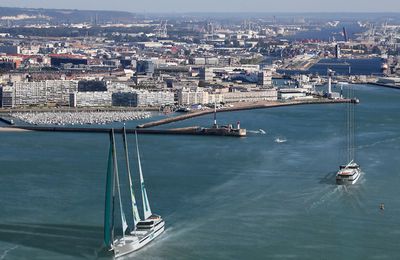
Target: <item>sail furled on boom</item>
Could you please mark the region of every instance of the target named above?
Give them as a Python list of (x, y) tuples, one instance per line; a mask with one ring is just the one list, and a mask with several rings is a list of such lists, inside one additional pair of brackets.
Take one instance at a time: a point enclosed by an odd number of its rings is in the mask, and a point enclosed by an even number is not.
[(114, 146), (113, 141), (112, 132), (110, 132), (110, 143), (108, 159), (108, 163), (106, 179), (105, 207), (104, 218), (104, 242), (106, 246), (110, 248), (112, 244), (113, 240), (113, 236), (114, 222), (113, 218), (114, 206), (114, 178), (113, 163), (114, 165), (113, 158), (113, 148)]
[(126, 132), (126, 128), (124, 126), (123, 131), (123, 138), (125, 154), (126, 165), (128, 180), (130, 190), (132, 209), (132, 214), (134, 223), (134, 227), (136, 227), (136, 224), (140, 221), (140, 217), (138, 211), (137, 205), (135, 197), (134, 190), (132, 183), (131, 173), (130, 169), (129, 156), (128, 145)]
[(137, 133), (135, 130), (136, 143), (137, 157), (138, 163), (138, 167), (140, 178), (140, 184), (142, 196), (143, 206), (144, 215), (144, 219), (145, 219), (149, 218), (152, 214), (145, 186), (142, 170), (140, 156), (138, 144), (138, 140)]

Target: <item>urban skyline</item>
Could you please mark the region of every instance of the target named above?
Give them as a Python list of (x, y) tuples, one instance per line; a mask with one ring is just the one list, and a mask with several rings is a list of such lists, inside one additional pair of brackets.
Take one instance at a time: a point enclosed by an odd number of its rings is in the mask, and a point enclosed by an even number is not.
[(330, 12), (389, 12), (393, 13), (400, 12), (400, 2), (393, 0), (371, 1), (367, 1), (358, 0), (349, 2), (344, 0), (328, 1), (319, 1), (307, 0), (295, 1), (291, 0), (273, 1), (251, 0), (247, 1), (240, 0), (224, 1), (219, 3), (209, 0), (205, 0), (200, 2), (192, 1), (175, 0), (167, 1), (157, 0), (146, 2), (141, 2), (133, 3), (127, 0), (103, 1), (96, 1), (92, 0), (84, 1), (73, 0), (69, 1), (32, 0), (33, 1), (17, 0), (2, 0), (0, 5), (4, 7), (48, 8), (61, 9), (103, 10), (127, 11), (140, 13), (143, 12), (170, 13), (191, 12), (264, 12), (268, 13), (277, 12)]

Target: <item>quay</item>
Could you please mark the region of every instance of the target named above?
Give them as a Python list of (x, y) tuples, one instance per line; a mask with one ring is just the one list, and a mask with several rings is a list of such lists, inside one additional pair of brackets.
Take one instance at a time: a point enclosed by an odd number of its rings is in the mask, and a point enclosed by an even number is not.
[[(248, 103), (250, 102), (234, 104), (236, 105), (233, 107), (222, 108), (217, 110), (218, 113), (224, 112), (228, 112), (246, 110), (270, 108), (288, 106), (304, 105), (317, 104), (342, 103), (348, 103), (353, 101), (349, 99), (339, 99), (335, 100), (325, 99), (317, 99), (315, 100), (300, 101), (278, 102), (260, 102)], [(192, 118), (214, 113), (214, 109), (203, 110), (194, 112), (190, 112), (186, 114), (167, 118), (143, 124), (137, 126), (138, 129), (148, 128), (185, 120)]]

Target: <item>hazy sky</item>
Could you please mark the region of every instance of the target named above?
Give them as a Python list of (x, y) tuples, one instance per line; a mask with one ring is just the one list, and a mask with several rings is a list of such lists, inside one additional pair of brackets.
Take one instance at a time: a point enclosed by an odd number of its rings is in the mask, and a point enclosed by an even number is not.
[(122, 10), (134, 12), (207, 12), (207, 11), (226, 12), (317, 12), (321, 11), (326, 12), (400, 12), (400, 0), (0, 0), (0, 6), (21, 7), (50, 8), (84, 9), (97, 10)]

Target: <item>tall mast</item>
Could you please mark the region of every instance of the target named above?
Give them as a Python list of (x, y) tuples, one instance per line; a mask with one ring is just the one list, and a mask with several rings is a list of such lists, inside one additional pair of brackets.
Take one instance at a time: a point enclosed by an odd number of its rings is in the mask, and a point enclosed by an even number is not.
[(136, 146), (138, 163), (138, 167), (139, 171), (141, 188), (143, 205), (144, 216), (144, 220), (145, 219), (149, 218), (152, 214), (150, 206), (148, 199), (144, 181), (141, 164), (140, 157), (140, 155), (138, 145), (138, 140), (137, 133), (135, 130)]
[(113, 155), (115, 179), (117, 185), (117, 189), (118, 193), (120, 210), (122, 225), (122, 234), (124, 238), (125, 236), (125, 232), (128, 227), (123, 209), (121, 195), (119, 179), (118, 168), (117, 157), (116, 152), (115, 141), (114, 132), (112, 129), (113, 151)]
[(111, 248), (112, 244), (114, 240), (114, 208), (115, 188), (114, 181), (113, 162), (113, 135), (114, 133), (113, 130), (109, 132), (110, 143), (108, 159), (108, 163), (106, 181), (105, 205), (104, 222), (104, 242), (107, 247)]
[[(347, 158), (349, 164), (355, 160), (355, 105), (357, 105), (353, 102), (348, 102), (347, 107), (346, 115), (347, 137)], [(348, 90), (348, 98), (353, 100), (354, 96), (354, 90), (349, 87)]]
[(138, 211), (135, 197), (134, 192), (134, 188), (133, 188), (131, 175), (129, 159), (128, 145), (125, 125), (123, 128), (123, 139), (124, 143), (125, 157), (127, 170), (128, 182), (130, 187), (130, 191), (132, 207), (132, 214), (134, 222), (134, 227), (136, 230), (136, 222), (137, 224), (140, 220), (140, 217)]

